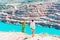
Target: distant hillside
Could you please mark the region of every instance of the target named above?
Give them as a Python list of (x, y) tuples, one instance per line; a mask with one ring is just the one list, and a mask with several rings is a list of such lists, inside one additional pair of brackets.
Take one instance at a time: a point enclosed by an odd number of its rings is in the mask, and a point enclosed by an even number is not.
[(0, 0), (0, 4), (12, 3), (24, 3), (35, 2), (57, 2), (58, 1), (59, 3), (60, 0)]

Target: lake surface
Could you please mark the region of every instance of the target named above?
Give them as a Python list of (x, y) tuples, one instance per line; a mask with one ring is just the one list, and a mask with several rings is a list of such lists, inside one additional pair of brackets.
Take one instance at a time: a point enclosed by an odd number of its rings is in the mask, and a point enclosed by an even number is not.
[[(20, 25), (8, 24), (1, 22), (0, 23), (0, 32), (22, 32), (22, 25), (20, 23)], [(52, 28), (44, 27), (40, 25), (36, 25), (35, 34), (43, 34), (48, 33), (48, 34), (60, 36), (60, 30), (59, 30)], [(31, 25), (27, 24), (25, 29), (25, 33), (30, 35), (31, 33), (32, 35), (32, 29), (31, 31), (30, 26)]]

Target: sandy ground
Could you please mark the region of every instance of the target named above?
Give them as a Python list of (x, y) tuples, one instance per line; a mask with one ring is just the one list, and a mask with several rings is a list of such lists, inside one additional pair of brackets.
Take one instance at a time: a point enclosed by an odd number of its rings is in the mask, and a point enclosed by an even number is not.
[(35, 36), (33, 38), (32, 35), (28, 35), (24, 33), (14, 32), (3, 32), (5, 33), (1, 32), (0, 33), (0, 40), (60, 40), (60, 37), (56, 36), (54, 36), (46, 34), (35, 34)]

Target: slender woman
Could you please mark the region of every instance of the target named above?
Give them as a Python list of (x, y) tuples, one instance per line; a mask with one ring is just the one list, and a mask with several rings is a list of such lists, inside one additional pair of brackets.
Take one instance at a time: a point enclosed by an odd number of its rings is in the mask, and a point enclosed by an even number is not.
[(34, 37), (35, 25), (35, 23), (33, 19), (30, 24), (30, 26), (32, 30), (32, 37)]
[(22, 24), (22, 31), (24, 34), (25, 31), (26, 23), (24, 19), (24, 22)]

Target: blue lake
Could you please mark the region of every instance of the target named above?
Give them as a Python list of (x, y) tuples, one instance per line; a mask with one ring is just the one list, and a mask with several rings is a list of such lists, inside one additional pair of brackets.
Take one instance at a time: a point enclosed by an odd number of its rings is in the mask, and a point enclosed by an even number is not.
[[(20, 25), (8, 24), (1, 22), (0, 23), (0, 32), (22, 32), (22, 25), (20, 23)], [(52, 28), (45, 27), (38, 25), (36, 25), (35, 34), (43, 34), (48, 33), (48, 34), (60, 36), (60, 30), (59, 30)], [(27, 25), (25, 29), (25, 33), (30, 35), (31, 33), (32, 35), (32, 30), (30, 29), (30, 25)]]

